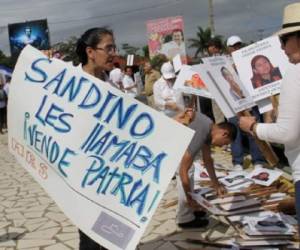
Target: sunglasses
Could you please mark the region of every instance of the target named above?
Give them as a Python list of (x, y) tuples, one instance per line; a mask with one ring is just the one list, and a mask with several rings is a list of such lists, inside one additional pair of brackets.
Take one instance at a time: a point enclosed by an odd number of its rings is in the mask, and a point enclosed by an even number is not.
[(285, 35), (284, 35), (280, 37), (280, 40), (283, 46), (285, 46), (288, 40), (293, 36), (295, 36), (295, 34), (294, 33), (290, 33)]

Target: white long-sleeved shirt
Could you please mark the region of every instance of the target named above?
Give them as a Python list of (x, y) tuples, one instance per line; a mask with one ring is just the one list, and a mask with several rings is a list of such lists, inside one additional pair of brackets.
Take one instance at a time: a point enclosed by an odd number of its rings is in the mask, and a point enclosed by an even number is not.
[(280, 96), (279, 103), (278, 117), (276, 123), (266, 124), (257, 124), (256, 131), (257, 135), (260, 139), (272, 142), (280, 143), (285, 145), (285, 153), (287, 157), (292, 168), (293, 176), (295, 182), (300, 180), (300, 112), (299, 114), (300, 106), (300, 62), (296, 65), (291, 65), (287, 71), (283, 79)]
[(177, 114), (177, 111), (172, 110), (167, 108), (165, 106), (167, 102), (175, 102), (177, 106), (179, 109), (184, 110), (184, 102), (182, 94), (180, 91), (173, 89), (173, 86), (169, 85), (163, 77), (161, 77), (154, 83), (153, 88), (153, 94), (155, 107), (160, 111), (164, 112), (167, 116), (172, 117)]

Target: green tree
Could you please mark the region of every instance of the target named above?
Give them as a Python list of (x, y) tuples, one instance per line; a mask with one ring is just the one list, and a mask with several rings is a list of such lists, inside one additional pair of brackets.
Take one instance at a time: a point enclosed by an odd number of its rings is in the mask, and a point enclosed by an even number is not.
[(220, 40), (221, 44), (223, 44), (222, 40), (222, 36), (218, 35), (212, 36), (212, 33), (210, 28), (203, 29), (202, 27), (198, 26), (198, 30), (196, 34), (196, 38), (194, 38), (188, 39), (189, 44), (190, 42), (189, 48), (196, 48), (195, 57), (199, 57), (198, 56), (200, 52), (202, 56), (207, 50), (209, 41), (213, 39), (216, 40)]
[(143, 57), (150, 59), (149, 58), (149, 49), (148, 45), (146, 45), (142, 47)]
[(0, 49), (0, 64), (13, 69), (16, 63), (17, 58), (10, 57), (6, 56)]
[(125, 52), (125, 56), (131, 54), (136, 55), (139, 50), (139, 48), (137, 47), (132, 46), (127, 43), (123, 43), (121, 46), (122, 50)]
[(74, 62), (75, 65), (79, 63), (78, 57), (76, 53), (76, 44), (78, 39), (77, 38), (73, 36), (74, 37), (70, 37), (67, 41), (63, 42), (60, 42), (54, 45), (53, 48), (56, 51), (60, 52), (62, 55), (63, 56), (62, 59), (66, 61), (70, 61)]

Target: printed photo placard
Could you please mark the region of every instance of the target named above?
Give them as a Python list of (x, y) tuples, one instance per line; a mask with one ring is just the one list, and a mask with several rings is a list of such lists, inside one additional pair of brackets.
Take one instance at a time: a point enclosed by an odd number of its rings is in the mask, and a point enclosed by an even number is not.
[(282, 173), (282, 172), (278, 170), (274, 170), (263, 168), (256, 168), (249, 174), (248, 174), (247, 178), (253, 181), (257, 184), (265, 186), (270, 186), (273, 182), (279, 178)]
[(279, 93), (282, 80), (282, 78), (289, 64), (288, 59), (284, 52), (281, 48), (281, 44), (277, 36), (273, 36), (257, 42), (237, 51), (233, 52), (232, 56), (241, 80), (255, 101), (257, 101)]
[[(234, 68), (233, 69), (233, 64), (231, 58), (224, 56), (216, 56), (214, 57), (208, 57), (202, 59), (208, 70), (208, 74), (214, 84), (216, 89), (220, 92), (220, 96), (224, 99), (233, 110), (235, 114), (236, 113), (252, 107), (255, 105), (252, 98), (249, 93), (244, 87), (239, 78)], [(222, 110), (222, 106), (219, 103), (217, 97), (216, 100)]]
[(205, 97), (210, 98), (212, 97), (208, 90), (208, 89), (206, 85), (202, 79), (199, 73), (200, 72), (194, 71), (192, 66), (184, 65), (183, 65), (178, 76), (174, 85), (174, 89), (178, 89), (185, 93), (190, 94), (192, 94)]

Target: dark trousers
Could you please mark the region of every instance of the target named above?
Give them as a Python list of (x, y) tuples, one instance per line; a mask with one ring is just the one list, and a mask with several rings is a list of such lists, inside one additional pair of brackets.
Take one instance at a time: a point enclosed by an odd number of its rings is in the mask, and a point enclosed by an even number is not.
[(109, 250), (101, 246), (90, 238), (80, 230), (79, 231), (80, 241), (79, 245), (79, 249), (82, 250)]

